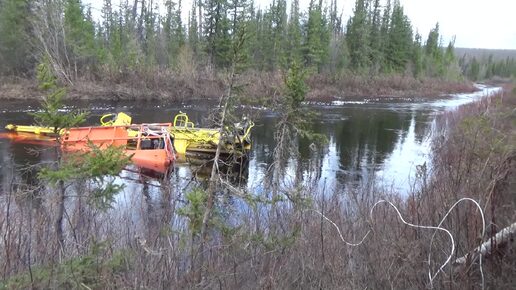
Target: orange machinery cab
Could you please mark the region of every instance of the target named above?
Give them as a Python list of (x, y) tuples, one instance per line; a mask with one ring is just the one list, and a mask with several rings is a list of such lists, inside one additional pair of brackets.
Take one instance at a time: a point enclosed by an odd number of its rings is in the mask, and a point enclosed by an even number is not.
[[(164, 172), (175, 159), (175, 155), (170, 135), (166, 129), (170, 124), (166, 123), (164, 124), (148, 124), (134, 125), (112, 126), (84, 127), (70, 128), (62, 139), (62, 148), (66, 151), (90, 151), (90, 143), (101, 148), (106, 148), (110, 146), (124, 147), (124, 151), (126, 155), (131, 156), (131, 160), (135, 165), (161, 172)], [(127, 129), (139, 131), (136, 136), (130, 136)]]

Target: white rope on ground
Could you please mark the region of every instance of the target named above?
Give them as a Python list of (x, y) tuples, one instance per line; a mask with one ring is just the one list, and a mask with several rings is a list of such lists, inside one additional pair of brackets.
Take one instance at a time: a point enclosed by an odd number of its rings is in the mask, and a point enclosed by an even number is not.
[(394, 208), (398, 215), (401, 221), (406, 225), (417, 228), (439, 230), (445, 232), (449, 236), (451, 243), (451, 249), (450, 254), (446, 260), (434, 275), (430, 275), (430, 281), (431, 285), (436, 276), (442, 271), (451, 260), (455, 251), (455, 242), (453, 237), (450, 231), (446, 229), (439, 226), (430, 226), (418, 225), (407, 222), (403, 217), (398, 209), (394, 204), (389, 201), (383, 200), (379, 200), (381, 201), (376, 202), (371, 209), (370, 214), (372, 221), (373, 212), (376, 206), (382, 203), (387, 203)]
[[(438, 226), (439, 228), (443, 224), (446, 219), (453, 209), (460, 203), (464, 201), (468, 201), (473, 202), (480, 212), (482, 221), (482, 229), (481, 247), (482, 245), (482, 241), (485, 234), (486, 226), (485, 218), (484, 213), (481, 207), (477, 201), (473, 199), (469, 198), (461, 198), (453, 204), (445, 215), (441, 220)], [(431, 253), (432, 255), (431, 248), (436, 232), (433, 233), (430, 243), (430, 250), (428, 254), (428, 263), (429, 269), (428, 273), (430, 281), (431, 288), (433, 288), (433, 281), (438, 272), (436, 272), (432, 278), (430, 265), (431, 263)], [(481, 275), (481, 288), (484, 289), (485, 287), (485, 282), (482, 264), (482, 255), (479, 255), (479, 268)], [(443, 270), (440, 267), (439, 271)]]
[(337, 230), (341, 240), (346, 244), (349, 246), (358, 246), (362, 244), (365, 240), (368, 235), (370, 234), (371, 230), (368, 231), (364, 236), (359, 243), (352, 243), (345, 240), (338, 225), (331, 220), (322, 213), (318, 211), (313, 209), (308, 209), (318, 214), (322, 217), (327, 221), (333, 225)]
[[(449, 264), (455, 251), (455, 241), (451, 232), (447, 229), (442, 227), (442, 225), (453, 209), (460, 203), (464, 201), (472, 201), (481, 213), (482, 223), (482, 238), (485, 234), (485, 218), (484, 213), (478, 202), (470, 198), (461, 198), (450, 207), (446, 214), (441, 220), (438, 226), (431, 226), (419, 225), (408, 222), (404, 219), (399, 210), (392, 202), (385, 200), (380, 200), (371, 207), (370, 214), (370, 218), (372, 221), (374, 210), (379, 204), (386, 203), (393, 207), (402, 223), (408, 226), (417, 228), (434, 230), (430, 243), (428, 259), (429, 270), (428, 275), (430, 283), (430, 287), (433, 288), (433, 282), (440, 272), (444, 272), (444, 268)], [(438, 230), (446, 233), (450, 239), (451, 243), (451, 248), (450, 253), (445, 261), (433, 275), (430, 268), (431, 260), (431, 247), (436, 234)], [(340, 229), (337, 224), (320, 212), (314, 209), (307, 209), (318, 214), (331, 224), (336, 228), (340, 238), (346, 245), (355, 247), (362, 244), (371, 232), (371, 229), (363, 237), (360, 242), (356, 243), (348, 242), (344, 238)], [(485, 282), (482, 263), (482, 258), (480, 255), (479, 260), (479, 265), (482, 282), (482, 290), (485, 286)]]

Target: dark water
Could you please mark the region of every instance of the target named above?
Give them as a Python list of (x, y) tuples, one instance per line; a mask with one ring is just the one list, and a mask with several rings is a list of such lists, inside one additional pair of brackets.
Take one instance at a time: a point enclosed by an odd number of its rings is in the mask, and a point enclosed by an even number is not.
[[(436, 116), (441, 113), (495, 92), (499, 89), (482, 87), (480, 92), (472, 94), (458, 95), (440, 100), (414, 103), (399, 101), (349, 102), (335, 102), (331, 104), (306, 104), (319, 113), (320, 117), (313, 125), (314, 130), (327, 136), (329, 143), (320, 147), (310, 146), (309, 142), (303, 139), (297, 140), (299, 147), (299, 156), (289, 160), (283, 181), (286, 186), (303, 183), (342, 189), (361, 184), (375, 178), (384, 186), (402, 193), (407, 192), (413, 183), (416, 166), (425, 163), (429, 166), (430, 142)], [(68, 104), (70, 108), (88, 109), (91, 113), (88, 124), (96, 124), (100, 116), (109, 112), (128, 112), (133, 118), (133, 122), (170, 122), (179, 111), (186, 112), (195, 123), (201, 125), (208, 125), (207, 114), (217, 103), (195, 101), (187, 103), (134, 102), (121, 101), (117, 102), (79, 102)], [(275, 145), (273, 134), (277, 120), (275, 113), (263, 108), (243, 107), (236, 110), (252, 115), (256, 124), (252, 132), (253, 145), (248, 169), (241, 181), (243, 186), (255, 192), (260, 192), (267, 178), (265, 173), (273, 161), (272, 155)], [(5, 139), (0, 139), (0, 181), (3, 192), (14, 183), (21, 185), (33, 183), (35, 177), (32, 171), (23, 172), (20, 168), (54, 159), (52, 151), (35, 145), (14, 144)], [(32, 119), (27, 113), (37, 110), (39, 105), (35, 102), (3, 102), (0, 106), (0, 131), (7, 123), (24, 124), (31, 124)], [(177, 186), (185, 188), (206, 179), (208, 170), (182, 162), (174, 165), (169, 181)], [(138, 173), (138, 168), (129, 168), (118, 181), (126, 185), (125, 193), (144, 189), (152, 193), (154, 188), (158, 188), (162, 180)]]

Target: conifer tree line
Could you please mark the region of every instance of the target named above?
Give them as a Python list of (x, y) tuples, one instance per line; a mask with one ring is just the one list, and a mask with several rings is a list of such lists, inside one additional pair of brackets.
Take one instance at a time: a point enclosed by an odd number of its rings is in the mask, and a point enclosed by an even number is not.
[(476, 81), (486, 79), (490, 79), (494, 77), (511, 78), (516, 77), (516, 59), (511, 57), (507, 57), (504, 59), (495, 60), (494, 56), (491, 54), (488, 56), (477, 58), (476, 56), (470, 57), (465, 54), (459, 59), (459, 63), (463, 71), (469, 80)]
[[(474, 78), (475, 64), (460, 64), (454, 53), (454, 40), (445, 46), (442, 42), (438, 23), (426, 36), (415, 30), (398, 0), (356, 0), (351, 17), (346, 20), (337, 6), (337, 0), (311, 0), (307, 9), (301, 10), (298, 0), (274, 0), (267, 8), (257, 8), (254, 0), (194, 0), (191, 7), (184, 7), (180, 0), (104, 0), (99, 19), (94, 19), (92, 8), (86, 6), (79, 0), (0, 0), (0, 74), (7, 75), (31, 76), (39, 59), (44, 56), (50, 59), (53, 68), (60, 79), (70, 82), (82, 77), (94, 79), (119, 76), (129, 72), (151, 73), (159, 70), (181, 72), (188, 70), (199, 71), (206, 68), (222, 70), (230, 66), (231, 44), (238, 33), (245, 34), (244, 63), (246, 70), (273, 71), (283, 70), (295, 62), (315, 72), (332, 74), (349, 73), (369, 75), (400, 74), (418, 77), (437, 77), (450, 80), (461, 79), (464, 69), (467, 75)], [(187, 21), (180, 16), (185, 9), (189, 11)]]

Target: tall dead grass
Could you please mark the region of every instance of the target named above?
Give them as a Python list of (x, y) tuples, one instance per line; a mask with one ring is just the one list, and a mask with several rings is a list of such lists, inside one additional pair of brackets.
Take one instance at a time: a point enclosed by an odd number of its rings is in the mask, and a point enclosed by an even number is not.
[[(85, 77), (76, 79), (72, 85), (68, 85), (68, 98), (75, 99), (151, 100), (162, 99), (170, 100), (217, 99), (224, 94), (225, 73), (221, 71), (215, 71), (211, 66), (197, 66), (192, 60), (188, 52), (181, 52), (177, 70), (168, 70), (157, 68), (142, 68), (138, 70), (129, 70), (114, 72), (106, 68), (102, 74), (96, 77)], [(316, 101), (331, 101), (336, 99), (377, 98), (429, 98), (440, 97), (445, 94), (471, 92), (475, 90), (471, 83), (465, 82), (452, 82), (427, 78), (417, 79), (400, 75), (374, 76), (362, 76), (350, 74), (337, 75), (319, 74), (314, 74), (307, 79), (310, 89), (307, 95), (307, 100)], [(274, 101), (281, 92), (284, 72), (279, 71), (271, 72), (261, 72), (253, 70), (248, 70), (239, 75), (246, 92), (242, 102), (260, 102)], [(40, 94), (32, 81), (25, 79), (13, 81), (8, 80), (1, 86), (0, 95), (1, 99), (39, 98)]]

